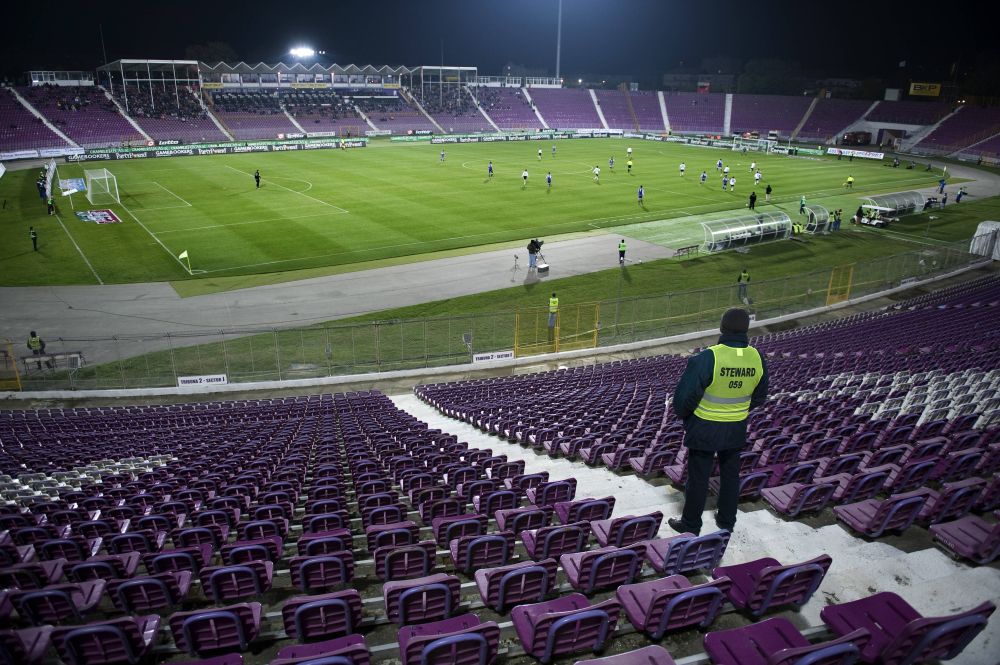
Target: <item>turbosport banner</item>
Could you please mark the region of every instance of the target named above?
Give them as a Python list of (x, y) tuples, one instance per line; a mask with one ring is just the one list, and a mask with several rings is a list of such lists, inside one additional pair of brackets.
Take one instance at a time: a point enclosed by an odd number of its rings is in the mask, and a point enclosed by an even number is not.
[(126, 150), (119, 149), (111, 150), (90, 150), (83, 154), (65, 156), (67, 162), (84, 162), (106, 160), (129, 160), (162, 157), (234, 154), (304, 150), (353, 148), (362, 148), (367, 146), (367, 140), (360, 138), (340, 140), (290, 141), (284, 142), (274, 141), (232, 144), (214, 144), (199, 146), (184, 146), (132, 149)]

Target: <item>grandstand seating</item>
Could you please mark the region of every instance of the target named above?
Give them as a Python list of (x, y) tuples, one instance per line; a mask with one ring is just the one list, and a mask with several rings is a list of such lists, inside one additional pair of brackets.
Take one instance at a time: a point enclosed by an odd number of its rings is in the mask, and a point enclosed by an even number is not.
[(801, 120), (812, 101), (810, 97), (798, 96), (763, 95), (741, 94), (733, 97), (731, 121), (731, 131), (734, 135), (754, 131), (759, 132), (761, 136), (766, 136), (769, 131), (776, 130), (781, 138), (788, 138)]
[(415, 95), (423, 107), (447, 133), (478, 133), (496, 131), (478, 110), (464, 87), (448, 86), (441, 89), (437, 86), (428, 85), (423, 88), (415, 88)]
[[(869, 662), (916, 662), (955, 656), (984, 629), (996, 607), (991, 603), (924, 616), (894, 593), (823, 603), (824, 641), (806, 639), (779, 611), (800, 607), (821, 588), (828, 592), (837, 551), (782, 561), (770, 557), (739, 561), (727, 532), (658, 538), (661, 512), (614, 516), (615, 497), (577, 496), (577, 483), (554, 470), (527, 471), (523, 461), (472, 446), (409, 415), (378, 392), (182, 404), (0, 411), (0, 623), (0, 654), (19, 663), (41, 662), (49, 651), (65, 663), (172, 662), (183, 654), (219, 665), (323, 659), (332, 665), (369, 665), (372, 660), (486, 665), (526, 654), (542, 662), (630, 644), (619, 636), (631, 632), (704, 638), (709, 657), (716, 663), (847, 663), (859, 654)], [(900, 490), (876, 501), (907, 504), (919, 494), (914, 531), (935, 518), (918, 510), (931, 500), (947, 516), (996, 508), (998, 388), (1000, 278), (988, 278), (841, 320), (755, 338), (772, 371), (773, 399), (752, 418), (744, 465), (770, 482), (823, 473), (889, 468), (883, 480)], [(660, 356), (547, 373), (417, 387), (417, 395), (444, 412), (543, 454), (572, 455), (629, 473), (635, 468), (614, 451), (631, 446), (674, 453), (670, 464), (683, 464), (682, 431), (667, 407), (667, 392), (685, 365), (682, 357)], [(984, 516), (962, 516), (931, 528), (946, 545), (975, 562), (996, 552), (996, 527)], [(658, 646), (607, 658), (613, 665), (672, 662)], [(545, 443), (586, 443), (568, 452)], [(867, 525), (884, 507), (861, 514)], [(728, 611), (725, 631), (716, 619)], [(710, 570), (712, 578), (687, 578)]]
[(409, 104), (401, 97), (392, 98), (384, 97), (354, 97), (353, 100), (366, 115), (371, 122), (381, 130), (387, 130), (396, 135), (403, 134), (414, 131), (437, 131), (433, 124), (417, 109)]
[(725, 102), (726, 95), (722, 94), (703, 94), (683, 92), (664, 92), (664, 98), (671, 130), (677, 133), (706, 133), (721, 134), (724, 128)]
[(141, 88), (131, 85), (124, 89), (120, 85), (112, 90), (113, 94), (119, 103), (150, 137), (157, 140), (176, 140), (187, 143), (225, 141), (226, 137), (206, 114), (191, 88), (185, 87), (164, 89), (157, 86)]
[(964, 150), (963, 153), (976, 156), (995, 158), (1000, 157), (1000, 135), (998, 135), (979, 143)]
[(280, 93), (281, 104), (296, 120), (306, 132), (331, 132), (341, 135), (363, 136), (368, 127), (356, 112), (351, 101), (332, 91), (310, 90), (293, 90)]
[(0, 152), (46, 148), (64, 148), (69, 147), (67, 143), (47, 127), (43, 122), (24, 107), (11, 91), (5, 88), (0, 88)]
[(966, 106), (952, 116), (947, 118), (933, 131), (914, 147), (920, 151), (941, 154), (955, 152), (1000, 133), (1000, 108), (983, 108)]
[(817, 102), (812, 112), (806, 120), (796, 138), (805, 141), (820, 141), (824, 142), (834, 138), (853, 123), (860, 119), (871, 105), (871, 101), (863, 100), (829, 99), (821, 98)]
[(536, 106), (550, 128), (555, 129), (598, 128), (602, 126), (589, 91), (585, 89), (578, 89), (531, 88), (529, 92)]
[[(625, 92), (617, 90), (595, 90), (596, 94), (609, 128), (627, 130), (636, 130), (656, 132), (661, 132), (665, 131), (657, 95), (654, 91), (641, 91)], [(632, 110), (628, 110), (630, 101)]]
[(524, 130), (541, 129), (542, 125), (520, 88), (476, 88), (475, 93), (481, 104), (491, 118), (502, 130)]
[(902, 101), (881, 101), (865, 116), (868, 121), (916, 125), (928, 125), (936, 123), (952, 111), (952, 107), (947, 104), (938, 102)]
[(82, 147), (108, 147), (130, 142), (144, 142), (145, 140), (126, 119), (106, 96), (104, 88), (96, 87), (33, 86), (18, 89), (19, 93), (62, 132)]
[(279, 98), (276, 93), (243, 91), (219, 91), (212, 94), (212, 111), (236, 140), (277, 139), (279, 134), (298, 133), (299, 131), (290, 121), (282, 109)]

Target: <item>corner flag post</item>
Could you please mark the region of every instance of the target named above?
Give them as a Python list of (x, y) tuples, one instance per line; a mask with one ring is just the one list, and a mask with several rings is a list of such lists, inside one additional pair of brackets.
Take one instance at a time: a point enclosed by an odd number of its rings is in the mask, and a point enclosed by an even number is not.
[(187, 250), (184, 250), (178, 257), (178, 259), (182, 259), (186, 260), (188, 272), (192, 274), (191, 262)]

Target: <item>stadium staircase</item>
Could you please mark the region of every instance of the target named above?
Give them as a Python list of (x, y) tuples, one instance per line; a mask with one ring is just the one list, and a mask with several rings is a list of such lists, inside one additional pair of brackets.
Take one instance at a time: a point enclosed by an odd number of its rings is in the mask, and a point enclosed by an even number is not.
[(536, 116), (543, 126), (544, 129), (551, 129), (547, 123), (535, 104), (527, 88), (522, 86), (521, 90), (525, 98), (529, 103)]
[(814, 98), (806, 111), (795, 128), (790, 135), (790, 140), (794, 141), (808, 120), (816, 106), (820, 98)]
[(365, 121), (372, 131), (379, 132), (379, 129), (360, 108), (356, 103), (352, 105), (353, 107), (360, 117)]
[(147, 141), (154, 143), (152, 137), (138, 124), (136, 120), (129, 115), (121, 105), (107, 89), (102, 86), (98, 86), (108, 100), (113, 103), (121, 116)]
[(604, 129), (609, 129), (609, 127), (601, 108), (594, 89), (588, 89), (591, 98), (598, 116)]
[(401, 88), (400, 91), (405, 101), (406, 101), (412, 105), (429, 120), (440, 133), (444, 134), (448, 133), (434, 119), (424, 108), (415, 97), (410, 94), (405, 88)]
[(658, 100), (665, 131), (670, 134), (671, 128), (663, 91), (657, 91)]
[(500, 128), (487, 113), (479, 103), (477, 98), (470, 87), (466, 85), (464, 88), (471, 98), (474, 104), (481, 114), (498, 133), (502, 133)]
[(63, 140), (69, 145), (75, 148), (79, 148), (80, 146), (59, 129), (34, 107), (31, 103), (18, 93), (15, 87), (11, 86), (7, 88), (15, 98), (33, 115), (37, 118), (50, 130)]
[(627, 107), (633, 123), (633, 127), (635, 131), (640, 131), (640, 126), (628, 88), (623, 86), (623, 91)]
[(836, 137), (840, 137), (847, 133), (854, 131), (860, 131), (865, 127), (869, 127), (867, 117), (875, 108), (880, 102), (875, 100), (861, 116), (839, 132), (834, 135), (836, 141)]
[(221, 132), (226, 136), (229, 141), (235, 141), (234, 137), (228, 129), (218, 118), (213, 112), (212, 109), (214, 102), (210, 96), (202, 92), (200, 100), (207, 115)]
[(306, 131), (292, 115), (288, 111), (284, 104), (282, 102), (281, 107), (282, 111), (295, 128), (296, 127), (299, 132), (306, 134)]
[(724, 115), (723, 130), (722, 132), (723, 136), (731, 136), (731, 125), (733, 101), (734, 94), (727, 92), (725, 100)]
[(965, 107), (959, 106), (952, 111), (952, 112), (941, 118), (938, 122), (924, 127), (920, 130), (912, 135), (907, 137), (901, 142), (900, 149), (904, 151), (908, 151), (914, 147), (922, 141), (940, 126), (944, 122), (958, 113)]

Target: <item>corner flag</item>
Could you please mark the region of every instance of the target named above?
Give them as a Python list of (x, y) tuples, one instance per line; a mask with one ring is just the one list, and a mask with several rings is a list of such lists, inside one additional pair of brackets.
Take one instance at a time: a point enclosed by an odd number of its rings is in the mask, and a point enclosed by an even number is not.
[(188, 254), (187, 250), (184, 250), (178, 257), (178, 259), (183, 259), (188, 258)]

